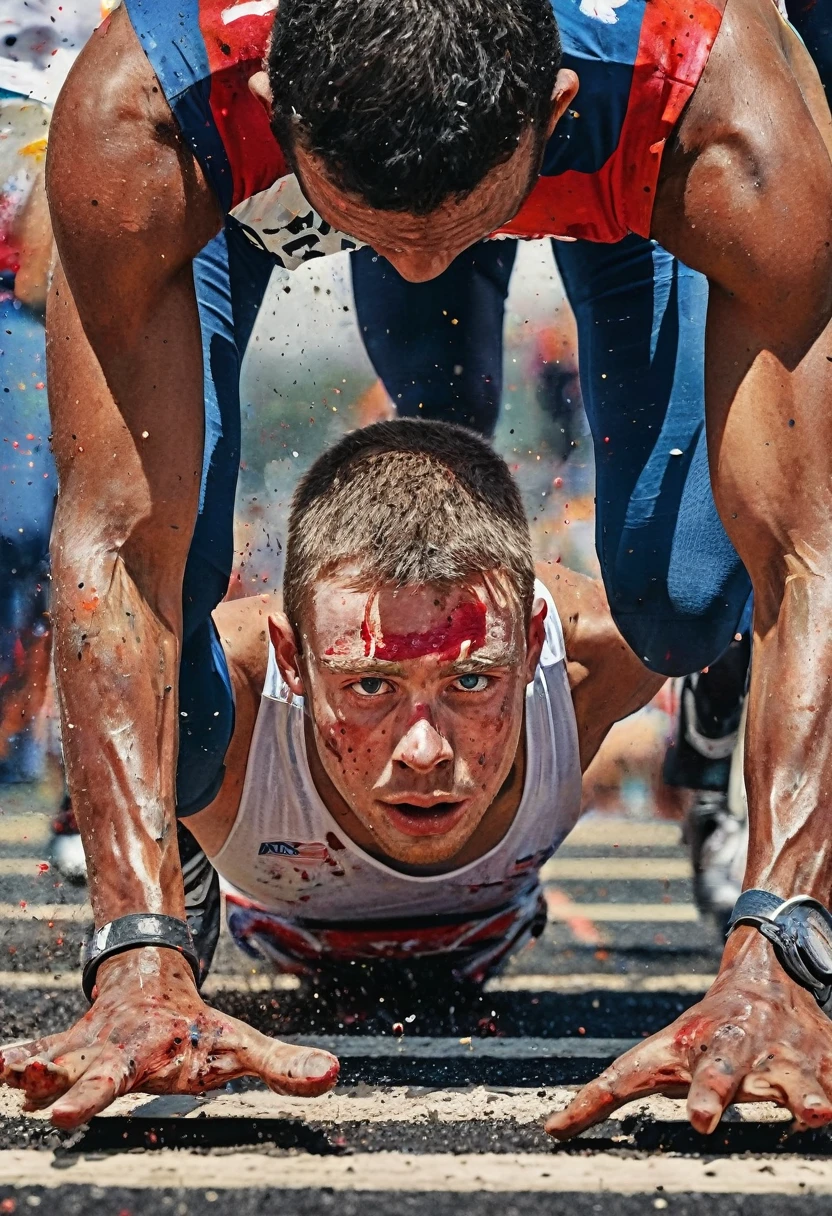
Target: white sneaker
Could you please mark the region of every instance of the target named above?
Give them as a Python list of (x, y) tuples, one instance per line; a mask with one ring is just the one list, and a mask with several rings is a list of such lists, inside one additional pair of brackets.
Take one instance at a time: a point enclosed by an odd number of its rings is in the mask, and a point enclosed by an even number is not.
[(51, 852), (51, 860), (52, 864), (66, 880), (76, 885), (83, 885), (86, 881), (86, 862), (80, 835), (76, 833), (55, 836), (52, 843)]
[(85, 857), (81, 839), (68, 796), (65, 796), (61, 806), (53, 822), (52, 840), (50, 850), (51, 863), (67, 881), (76, 885), (82, 885), (86, 883), (87, 874)]
[(734, 905), (741, 892), (748, 847), (748, 828), (747, 819), (737, 817), (729, 810), (727, 793), (700, 791), (689, 813), (684, 835), (690, 848), (694, 872), (694, 898), (701, 914), (714, 917), (721, 927), (725, 927)]

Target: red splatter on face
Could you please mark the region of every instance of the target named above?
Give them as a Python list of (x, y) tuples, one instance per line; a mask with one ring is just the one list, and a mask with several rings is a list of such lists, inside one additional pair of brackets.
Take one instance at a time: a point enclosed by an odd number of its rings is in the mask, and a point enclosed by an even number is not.
[(452, 610), (443, 624), (423, 632), (373, 634), (369, 620), (370, 600), (367, 606), (361, 628), (361, 636), (364, 643), (365, 655), (374, 657), (382, 661), (403, 661), (430, 655), (446, 661), (456, 659), (460, 654), (463, 646), (467, 641), (469, 653), (483, 646), (486, 639), (486, 604), (478, 600), (464, 602)]

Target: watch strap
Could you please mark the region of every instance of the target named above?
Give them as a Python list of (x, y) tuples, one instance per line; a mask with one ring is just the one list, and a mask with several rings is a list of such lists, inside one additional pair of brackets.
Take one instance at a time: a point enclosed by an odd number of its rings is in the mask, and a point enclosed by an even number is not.
[(772, 921), (785, 902), (782, 898), (762, 889), (754, 888), (742, 892), (736, 902), (728, 923), (727, 934), (740, 924), (750, 924), (759, 927), (761, 921)]
[(804, 956), (799, 940), (799, 932), (790, 925), (788, 914), (792, 909), (803, 907), (815, 908), (832, 926), (832, 918), (828, 910), (815, 898), (806, 894), (798, 895), (785, 900), (762, 889), (755, 888), (742, 893), (735, 904), (726, 932), (726, 937), (739, 925), (753, 925), (771, 944), (780, 963), (791, 978), (814, 995), (820, 1007), (832, 1018), (832, 987), (813, 970)]
[(199, 959), (190, 930), (186, 921), (168, 915), (147, 913), (126, 915), (106, 924), (96, 931), (87, 939), (82, 952), (82, 988), (87, 998), (91, 1003), (98, 969), (105, 960), (131, 949), (145, 947), (167, 948), (176, 950), (184, 956), (194, 975), (195, 981), (199, 980)]

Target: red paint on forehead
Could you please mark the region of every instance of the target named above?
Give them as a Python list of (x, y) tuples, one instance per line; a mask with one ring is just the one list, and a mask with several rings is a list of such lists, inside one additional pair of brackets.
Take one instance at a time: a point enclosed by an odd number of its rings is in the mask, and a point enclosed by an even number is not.
[(443, 623), (424, 632), (396, 633), (386, 631), (377, 636), (373, 634), (369, 621), (369, 604), (360, 628), (366, 656), (372, 656), (383, 661), (402, 661), (431, 655), (447, 661), (458, 657), (465, 642), (469, 643), (469, 652), (482, 647), (486, 638), (486, 604), (477, 600), (462, 603), (450, 613)]

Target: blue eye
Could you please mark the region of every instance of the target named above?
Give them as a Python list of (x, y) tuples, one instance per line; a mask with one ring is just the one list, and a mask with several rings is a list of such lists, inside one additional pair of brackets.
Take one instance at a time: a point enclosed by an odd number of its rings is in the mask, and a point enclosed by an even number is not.
[(487, 686), (488, 678), (484, 676), (472, 673), (468, 673), (458, 677), (456, 682), (458, 686), (465, 691), (483, 691)]
[(387, 684), (387, 681), (377, 677), (364, 677), (352, 686), (360, 695), (375, 696), (382, 692)]

